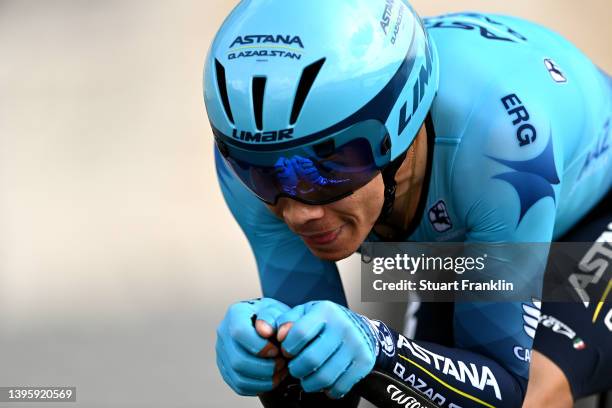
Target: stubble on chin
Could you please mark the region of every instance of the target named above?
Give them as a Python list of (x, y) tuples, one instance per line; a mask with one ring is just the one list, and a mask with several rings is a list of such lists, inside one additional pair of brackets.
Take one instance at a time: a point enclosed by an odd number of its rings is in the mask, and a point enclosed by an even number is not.
[[(346, 238), (336, 244), (327, 248), (323, 247), (312, 247), (308, 246), (309, 250), (317, 257), (323, 260), (328, 261), (337, 262), (347, 258), (357, 252), (363, 240), (356, 240), (353, 235), (348, 238)], [(345, 231), (342, 233), (350, 233), (353, 231)]]
[(356, 251), (351, 251), (346, 249), (342, 249), (330, 251), (325, 251), (318, 249), (308, 248), (316, 257), (325, 261), (337, 262), (347, 258)]

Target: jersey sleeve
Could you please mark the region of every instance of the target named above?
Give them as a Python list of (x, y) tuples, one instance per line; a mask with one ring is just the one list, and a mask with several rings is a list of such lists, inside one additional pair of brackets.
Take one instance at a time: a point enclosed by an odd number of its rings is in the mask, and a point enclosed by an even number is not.
[(342, 305), (346, 305), (346, 300), (338, 271), (335, 263), (316, 258), (308, 249), (299, 237), (290, 231), (284, 223), (273, 215), (269, 209), (238, 180), (215, 148), (215, 159), (217, 175), (223, 196), (232, 214), (240, 226), (248, 240), (256, 259), (263, 295), (280, 301), (290, 306), (294, 306), (313, 300), (330, 300)]
[[(545, 99), (533, 91), (531, 84), (510, 79), (502, 83), (493, 85), (484, 93), (467, 123), (455, 161), (451, 187), (458, 212), (464, 216), (467, 243), (517, 243), (516, 250), (508, 251), (507, 245), (496, 252), (492, 245), (488, 251), (488, 269), (513, 274), (512, 279), (525, 296), (524, 302), (464, 302), (458, 301), (455, 306), (454, 321), (455, 345), (479, 354), (498, 363), (520, 382), (527, 383), (530, 352), (539, 311), (533, 301), (540, 298), (549, 245), (552, 239), (556, 216), (556, 199), (560, 190), (561, 160), (555, 160), (560, 154), (561, 146), (557, 146)], [(526, 243), (535, 243), (539, 250), (520, 255)]]
[[(384, 373), (392, 379), (392, 384), (400, 390), (408, 389), (415, 390), (426, 397), (438, 406), (458, 408), (480, 408), (484, 407), (509, 408), (520, 408), (525, 394), (527, 380), (515, 375), (503, 364), (483, 354), (463, 348), (451, 348), (428, 342), (408, 339), (379, 321), (372, 321), (378, 335), (379, 351), (374, 371)], [(375, 401), (370, 401), (380, 406), (394, 406), (386, 401), (390, 396), (383, 396)]]

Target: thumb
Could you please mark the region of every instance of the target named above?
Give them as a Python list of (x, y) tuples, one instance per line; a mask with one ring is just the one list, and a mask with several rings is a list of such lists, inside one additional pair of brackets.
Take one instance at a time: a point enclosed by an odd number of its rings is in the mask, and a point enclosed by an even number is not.
[(298, 305), (285, 313), (281, 314), (276, 320), (277, 328), (278, 332), (277, 339), (282, 342), (286, 336), (287, 332), (291, 326), (292, 323), (298, 320), (305, 315), (305, 309), (304, 305)]
[(272, 331), (276, 331), (278, 327), (277, 323), (277, 319), (282, 315), (292, 310), (287, 306), (279, 303), (275, 305), (263, 308), (257, 312), (256, 319), (264, 322), (271, 327)]
[(278, 329), (284, 324), (288, 322), (294, 322), (296, 321), (305, 315), (305, 305), (299, 305), (289, 310), (277, 317), (276, 322)]

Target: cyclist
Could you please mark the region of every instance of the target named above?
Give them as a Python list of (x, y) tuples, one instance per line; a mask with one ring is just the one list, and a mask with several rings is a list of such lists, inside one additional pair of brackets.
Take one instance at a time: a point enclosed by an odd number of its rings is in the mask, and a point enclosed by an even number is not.
[[(290, 372), (306, 391), (326, 391), (331, 398), (342, 398), (372, 371), (384, 372), (410, 389), (418, 390), (440, 407), (520, 407), (525, 397), (534, 332), (524, 327), (525, 312), (538, 320), (538, 307), (517, 302), (457, 303), (452, 309), (452, 339), (448, 342), (411, 340), (378, 321), (372, 321), (348, 309), (335, 262), (355, 253), (364, 241), (549, 242), (561, 238), (604, 198), (612, 183), (612, 167), (608, 159), (612, 105), (610, 79), (566, 40), (546, 29), (517, 18), (472, 13), (446, 15), (421, 21), (409, 4), (400, 0), (265, 0), (241, 1), (224, 23), (212, 44), (205, 69), (205, 100), (216, 143), (215, 157), (220, 185), (228, 206), (249, 240), (257, 261), (264, 298), (232, 305), (218, 329), (217, 362), (224, 379), (240, 395), (254, 395), (270, 391)], [(555, 377), (553, 388), (536, 378), (527, 403), (536, 406), (550, 396), (565, 406), (586, 392), (598, 391), (583, 379), (593, 375), (593, 365), (574, 364), (574, 355), (548, 345), (554, 337), (534, 353), (534, 360)], [(399, 359), (399, 349), (419, 357), (409, 364)], [(604, 364), (611, 353), (593, 351)], [(527, 278), (538, 271), (523, 270)]]

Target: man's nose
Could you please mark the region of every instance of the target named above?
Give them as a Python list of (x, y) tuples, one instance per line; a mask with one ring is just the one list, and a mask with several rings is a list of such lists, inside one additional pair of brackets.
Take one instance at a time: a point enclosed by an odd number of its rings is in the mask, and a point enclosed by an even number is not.
[(286, 223), (292, 225), (303, 225), (310, 221), (322, 218), (324, 215), (324, 208), (320, 205), (308, 205), (295, 200), (286, 198), (281, 200), (284, 201), (282, 209), (282, 216)]

